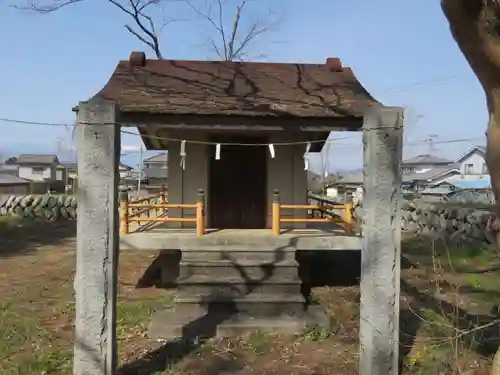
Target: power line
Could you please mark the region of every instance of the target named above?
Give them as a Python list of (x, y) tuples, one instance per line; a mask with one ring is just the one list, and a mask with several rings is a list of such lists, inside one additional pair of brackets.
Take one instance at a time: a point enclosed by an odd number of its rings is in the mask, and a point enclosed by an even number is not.
[[(429, 144), (429, 142), (433, 148), (437, 144), (468, 142), (483, 140), (483, 138), (468, 138), (454, 139), (439, 141), (433, 140), (438, 136), (434, 134), (433, 135), (431, 143), (429, 138), (422, 141), (416, 142), (408, 142), (403, 145), (406, 146), (412, 146), (425, 144)], [(143, 135), (125, 130), (121, 130), (122, 133), (139, 137), (144, 138), (171, 141), (202, 144), (213, 145), (218, 144), (215, 142), (191, 141), (175, 138), (162, 137), (150, 135)], [(343, 146), (347, 146), (338, 144), (337, 141), (358, 138), (355, 136), (348, 136), (344, 137), (336, 137), (330, 138), (325, 141), (321, 140), (317, 140), (293, 142), (279, 142), (273, 144), (275, 145), (292, 145), (312, 143), (336, 143), (336, 147)], [(41, 126), (73, 127), (77, 126), (59, 123), (38, 122), (5, 118), (0, 118), (0, 121)], [(268, 146), (268, 143), (264, 144), (237, 144), (244, 146)], [(232, 143), (218, 143), (222, 145), (237, 145)], [(132, 151), (128, 154), (139, 153), (139, 151)], [(117, 125), (121, 123), (112, 123), (112, 125)]]
[[(183, 142), (197, 144), (216, 145), (214, 144), (227, 145), (256, 146), (267, 146), (270, 144), (250, 144), (222, 143), (199, 141), (192, 141), (181, 139), (164, 137), (149, 135), (143, 135), (122, 129), (121, 132), (124, 134), (136, 136), (143, 138), (177, 142)], [(435, 134), (431, 134), (427, 139), (417, 142), (408, 142), (403, 145), (406, 146), (413, 146), (425, 144), (429, 145), (431, 151), (435, 151), (435, 144), (441, 144), (467, 142), (485, 140), (482, 138), (467, 138), (438, 141), (434, 140), (439, 136)], [(75, 124), (71, 124), (32, 121), (7, 118), (0, 118), (0, 122), (8, 122), (28, 125), (58, 127), (73, 128), (77, 125)], [(359, 138), (355, 136), (348, 136), (344, 137), (333, 137), (329, 138), (325, 141), (321, 140), (302, 141), (294, 142), (277, 142), (273, 145), (294, 145), (318, 143), (323, 143), (327, 144), (335, 142), (337, 148), (338, 148), (346, 145), (339, 145), (337, 141)], [(117, 122), (106, 124), (98, 124), (101, 125), (123, 125), (130, 126), (130, 124), (124, 124)], [(135, 151), (125, 154), (130, 155), (134, 153), (139, 153), (139, 151)]]

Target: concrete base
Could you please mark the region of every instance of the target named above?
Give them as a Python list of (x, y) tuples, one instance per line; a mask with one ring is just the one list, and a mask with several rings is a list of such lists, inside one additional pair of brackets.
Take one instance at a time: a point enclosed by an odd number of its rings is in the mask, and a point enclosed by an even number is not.
[(203, 309), (194, 308), (187, 313), (183, 308), (182, 314), (174, 309), (155, 313), (150, 324), (148, 334), (153, 339), (171, 340), (181, 338), (186, 339), (218, 337), (231, 337), (246, 334), (257, 331), (267, 333), (290, 334), (297, 334), (308, 327), (318, 326), (322, 328), (330, 330), (330, 320), (320, 306), (314, 305), (299, 315), (282, 315), (274, 317), (255, 318), (248, 315), (219, 312), (213, 313), (208, 313)]
[(186, 249), (196, 248), (209, 250), (218, 247), (223, 246), (227, 248), (232, 247), (263, 248), (272, 248), (277, 250), (287, 247), (292, 247), (298, 250), (352, 250), (359, 251), (361, 247), (361, 236), (347, 236), (340, 232), (309, 229), (284, 231), (280, 236), (274, 236), (269, 229), (215, 230), (208, 230), (206, 235), (197, 238), (195, 230), (183, 229), (169, 229), (154, 227), (147, 231), (128, 234), (120, 236), (120, 250), (134, 250), (143, 249), (147, 250)]

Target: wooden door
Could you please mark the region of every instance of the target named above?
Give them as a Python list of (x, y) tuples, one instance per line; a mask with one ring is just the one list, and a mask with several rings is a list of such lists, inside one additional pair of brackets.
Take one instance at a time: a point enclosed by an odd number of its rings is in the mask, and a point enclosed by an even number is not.
[[(266, 182), (267, 166), (267, 146), (253, 146), (223, 145), (221, 149), (220, 160), (215, 160), (215, 146), (212, 146), (210, 157), (209, 195), (208, 200), (210, 218), (209, 227), (222, 229), (237, 228), (257, 229), (266, 227), (267, 207), (267, 186)], [(229, 142), (226, 138), (225, 142), (238, 143), (267, 143), (262, 139), (234, 137)]]

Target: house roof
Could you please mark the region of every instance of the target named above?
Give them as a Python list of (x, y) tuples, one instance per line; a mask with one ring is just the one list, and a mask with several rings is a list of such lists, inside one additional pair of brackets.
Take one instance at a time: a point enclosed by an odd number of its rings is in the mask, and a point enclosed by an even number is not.
[(461, 189), (484, 189), (491, 188), (491, 180), (488, 176), (487, 178), (485, 178), (474, 180), (466, 180), (456, 181), (452, 183), (456, 188)]
[(8, 174), (17, 176), (19, 167), (17, 164), (0, 164), (0, 173), (4, 174)]
[[(64, 162), (60, 164), (68, 169), (77, 169), (77, 163), (75, 162)], [(132, 170), (133, 168), (125, 164), (121, 163), (119, 165), (120, 167), (128, 170)]]
[(143, 161), (145, 163), (167, 163), (168, 161), (168, 153), (160, 153), (148, 158)]
[(19, 164), (49, 164), (58, 163), (58, 159), (56, 155), (36, 154), (21, 154), (17, 159), (16, 163)]
[(77, 169), (77, 163), (75, 162), (65, 162), (61, 163), (61, 164), (68, 169)]
[(31, 182), (27, 180), (10, 174), (4, 173), (0, 173), (0, 185), (20, 184), (28, 184)]
[(427, 168), (403, 176), (404, 181), (427, 181), (432, 180), (438, 177), (451, 173), (460, 173), (460, 166), (456, 164), (449, 164), (447, 165), (436, 165), (431, 168)]
[(129, 171), (133, 169), (132, 167), (122, 163), (119, 163), (119, 167), (120, 167)]
[(484, 146), (473, 146), (466, 152), (459, 157), (457, 158), (455, 162), (458, 163), (462, 162), (465, 158), (476, 152), (480, 153), (484, 158), (484, 156), (486, 151), (486, 147)]
[(343, 66), (338, 58), (328, 58), (325, 64), (309, 64), (250, 62), (161, 60), (146, 59), (143, 52), (132, 52), (128, 61), (120, 61), (106, 85), (96, 96), (107, 100), (116, 101), (123, 113), (141, 113), (191, 115), (278, 116), (311, 117), (321, 118), (340, 117), (361, 117), (368, 106), (380, 105), (359, 82), (350, 68)]
[(426, 154), (422, 154), (403, 161), (402, 165), (433, 164), (449, 164), (453, 162), (453, 161), (439, 157), (434, 155)]
[[(428, 181), (432, 179), (447, 173), (452, 173), (454, 172), (459, 173), (458, 165), (454, 164), (449, 165), (435, 166), (431, 168), (426, 168), (419, 172), (410, 173), (401, 175), (403, 182), (420, 181)], [(340, 180), (336, 181), (333, 185), (346, 184), (363, 184), (363, 170), (358, 170), (350, 173), (343, 174)]]

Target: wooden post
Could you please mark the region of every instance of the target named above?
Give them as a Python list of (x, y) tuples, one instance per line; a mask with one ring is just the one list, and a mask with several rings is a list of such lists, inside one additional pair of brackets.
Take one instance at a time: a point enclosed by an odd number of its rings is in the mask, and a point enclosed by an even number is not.
[(166, 204), (167, 202), (167, 192), (165, 184), (162, 184), (161, 187), (160, 198), (161, 196), (161, 202), (159, 203)]
[(79, 103), (76, 136), (78, 153), (77, 157), (79, 188), (77, 193), (78, 207), (76, 256), (76, 272), (74, 284), (76, 304), (73, 371), (73, 375), (115, 375), (117, 365), (116, 312), (117, 280), (119, 241), (118, 170), (120, 151), (120, 126), (116, 123), (118, 110), (115, 104), (95, 96), (91, 101)]
[(129, 234), (129, 194), (127, 190), (123, 190), (122, 192), (121, 190), (119, 196), (120, 200), (120, 234)]
[(204, 207), (205, 203), (205, 197), (204, 190), (199, 188), (198, 193), (198, 198), (196, 208), (196, 226), (197, 236), (203, 236), (205, 233), (205, 217), (204, 213), (205, 211)]
[(344, 206), (345, 207), (344, 218), (345, 230), (348, 235), (352, 235), (353, 233), (353, 213), (352, 215), (353, 207), (352, 199), (351, 197), (351, 202), (346, 202)]
[(275, 235), (280, 235), (281, 232), (280, 227), (280, 197), (279, 190), (275, 189), (273, 193), (272, 212), (272, 234)]
[[(166, 185), (164, 184), (161, 185), (161, 189), (160, 198), (161, 198), (160, 203), (163, 204), (167, 204), (167, 194)], [(162, 215), (166, 212), (166, 208), (162, 208), (161, 210), (160, 208), (160, 215)]]
[(401, 240), (401, 170), (403, 122), (403, 109), (393, 107), (375, 107), (368, 110), (365, 114), (363, 130), (364, 160), (364, 190), (363, 206), (361, 282), (360, 331), (360, 375), (397, 375), (399, 366), (399, 328)]

